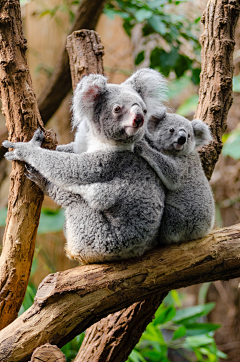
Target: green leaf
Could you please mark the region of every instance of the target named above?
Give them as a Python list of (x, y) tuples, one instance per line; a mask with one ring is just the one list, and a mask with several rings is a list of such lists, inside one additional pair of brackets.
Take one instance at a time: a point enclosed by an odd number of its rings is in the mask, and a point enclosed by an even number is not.
[(179, 327), (176, 331), (174, 331), (173, 335), (172, 340), (175, 340), (180, 338), (186, 335), (186, 328), (183, 326)]
[(7, 211), (7, 207), (5, 208), (1, 208), (0, 211), (0, 227), (5, 227), (6, 223)]
[(234, 76), (233, 79), (233, 92), (240, 92), (240, 73), (238, 76)]
[(176, 310), (174, 306), (172, 305), (171, 305), (167, 307), (162, 307), (160, 306), (157, 311), (155, 315), (155, 319), (153, 321), (154, 326), (158, 325), (159, 324), (163, 324), (173, 319), (173, 318), (176, 314)]
[(228, 355), (223, 352), (219, 350), (218, 349), (216, 353), (217, 357), (224, 359), (227, 359), (228, 357)]
[(214, 331), (220, 327), (220, 325), (209, 323), (192, 323), (190, 324), (185, 324), (185, 326), (187, 330), (186, 335), (188, 336), (192, 336), (206, 334), (212, 331)]
[(55, 211), (47, 209), (42, 209), (39, 226), (38, 230), (38, 234), (52, 233), (55, 232), (61, 231), (63, 228), (65, 219), (64, 214), (64, 210), (60, 209), (59, 209)]
[(175, 290), (171, 290), (171, 293), (170, 291), (173, 300), (174, 300), (175, 303), (177, 307), (181, 307), (182, 305), (179, 295), (179, 293)]
[(183, 324), (187, 323), (186, 324), (194, 317), (195, 319), (201, 316), (206, 315), (215, 307), (215, 303), (207, 303), (203, 305), (199, 305), (182, 309), (178, 310), (177, 311), (175, 316), (173, 319), (174, 322)]
[(195, 113), (196, 108), (197, 108), (199, 96), (197, 95), (191, 95), (186, 101), (180, 105), (176, 111), (176, 113), (180, 115), (185, 117), (192, 113)]
[(192, 348), (203, 346), (207, 345), (214, 342), (214, 338), (206, 335), (202, 335), (198, 336), (195, 336), (187, 337), (185, 342), (186, 346), (190, 346)]
[(145, 358), (137, 351), (134, 349), (129, 356), (128, 359), (133, 362), (146, 362)]
[(165, 35), (166, 33), (166, 25), (163, 21), (162, 23), (160, 16), (156, 15), (153, 15), (148, 21), (148, 22), (151, 26), (156, 32), (162, 34), (160, 35)]
[(145, 332), (143, 334), (144, 339), (148, 339), (148, 340), (157, 342), (161, 344), (166, 344), (162, 335), (161, 331), (152, 323), (150, 323), (147, 327)]
[(232, 132), (231, 133), (225, 142), (223, 146), (222, 153), (225, 156), (229, 156), (233, 158), (234, 159), (240, 159), (240, 129), (237, 129)]
[(136, 14), (134, 14), (136, 19), (139, 23), (150, 18), (153, 15), (152, 11), (147, 10), (142, 8), (142, 9), (139, 10), (134, 13)]
[(151, 350), (149, 349), (147, 349), (142, 352), (145, 359), (146, 357), (147, 361), (156, 362), (163, 361), (164, 356), (159, 352), (155, 349)]
[(150, 8), (155, 10), (156, 9), (157, 9), (165, 4), (169, 3), (169, 1), (167, 0), (151, 0), (153, 1), (148, 1), (148, 5)]
[(135, 59), (135, 65), (138, 65), (144, 60), (145, 56), (145, 51), (141, 51), (137, 56)]

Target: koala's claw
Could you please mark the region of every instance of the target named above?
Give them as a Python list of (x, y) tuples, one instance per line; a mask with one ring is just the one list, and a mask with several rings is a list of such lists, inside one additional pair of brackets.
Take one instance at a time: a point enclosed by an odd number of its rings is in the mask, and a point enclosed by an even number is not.
[(7, 141), (9, 140), (6, 140), (2, 142), (2, 146), (6, 148), (15, 148), (15, 145), (17, 144)]
[(42, 143), (44, 139), (44, 133), (39, 127), (35, 132), (30, 142), (36, 145), (37, 146), (41, 146)]
[(20, 160), (22, 159), (18, 156), (17, 151), (18, 150), (14, 150), (16, 151), (6, 152), (4, 156), (8, 161)]

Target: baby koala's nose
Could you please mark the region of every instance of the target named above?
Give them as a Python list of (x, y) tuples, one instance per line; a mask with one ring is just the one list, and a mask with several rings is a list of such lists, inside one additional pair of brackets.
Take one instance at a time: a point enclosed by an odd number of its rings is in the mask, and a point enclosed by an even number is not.
[(181, 145), (185, 144), (186, 140), (186, 137), (185, 132), (179, 132), (178, 144), (179, 143)]

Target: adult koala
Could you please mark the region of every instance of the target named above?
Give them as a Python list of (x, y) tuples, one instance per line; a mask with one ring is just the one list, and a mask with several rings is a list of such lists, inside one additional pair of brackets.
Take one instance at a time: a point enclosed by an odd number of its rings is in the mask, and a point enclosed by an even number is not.
[(197, 148), (210, 142), (212, 138), (208, 126), (199, 120), (190, 121), (176, 114), (169, 114), (163, 111), (162, 117), (152, 119), (151, 126), (155, 126), (155, 130), (151, 133), (146, 131), (145, 138), (136, 145), (136, 152), (146, 159), (156, 172), (166, 188), (165, 207), (160, 229), (160, 243), (165, 244), (178, 243), (203, 237), (208, 234), (213, 227), (214, 223), (215, 209), (213, 195), (208, 181), (203, 170)]
[(161, 181), (148, 163), (141, 157), (133, 152), (135, 143), (143, 137), (148, 119), (151, 115), (157, 116), (156, 109), (165, 95), (165, 83), (162, 77), (158, 72), (148, 69), (142, 69), (133, 74), (128, 80), (119, 85), (107, 84), (107, 79), (100, 75), (90, 75), (83, 78), (76, 88), (73, 99), (73, 125), (78, 127), (74, 142), (68, 145), (57, 147), (56, 151), (42, 149), (41, 144), (44, 137), (40, 130), (36, 131), (31, 141), (26, 143), (19, 142), (15, 143), (4, 141), (2, 145), (15, 150), (4, 155), (9, 160), (18, 160), (26, 162), (30, 179), (40, 186), (43, 192), (49, 196), (66, 209), (65, 235), (67, 242), (66, 250), (69, 257), (79, 260), (84, 263), (102, 262), (139, 256), (157, 244), (157, 238), (164, 206), (165, 191)]

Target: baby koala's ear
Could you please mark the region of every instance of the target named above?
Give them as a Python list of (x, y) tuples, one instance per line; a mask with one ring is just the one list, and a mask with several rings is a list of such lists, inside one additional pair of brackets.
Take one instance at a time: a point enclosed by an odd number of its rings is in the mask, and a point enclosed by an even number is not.
[(209, 128), (203, 121), (199, 120), (193, 120), (192, 119), (191, 124), (193, 128), (196, 145), (196, 148), (204, 145), (209, 144), (212, 139), (212, 137), (211, 132)]
[(74, 92), (72, 106), (73, 115), (72, 124), (72, 128), (76, 127), (82, 119), (91, 116), (92, 111), (93, 113), (93, 108), (94, 104), (107, 89), (107, 78), (101, 75), (95, 74), (91, 74), (91, 75), (83, 77), (81, 81), (78, 84)]
[(157, 71), (147, 68), (143, 68), (137, 71), (122, 84), (130, 87), (140, 94), (148, 109), (148, 112), (152, 115), (154, 115), (155, 110), (161, 106), (163, 101), (167, 101), (167, 87), (165, 78)]

